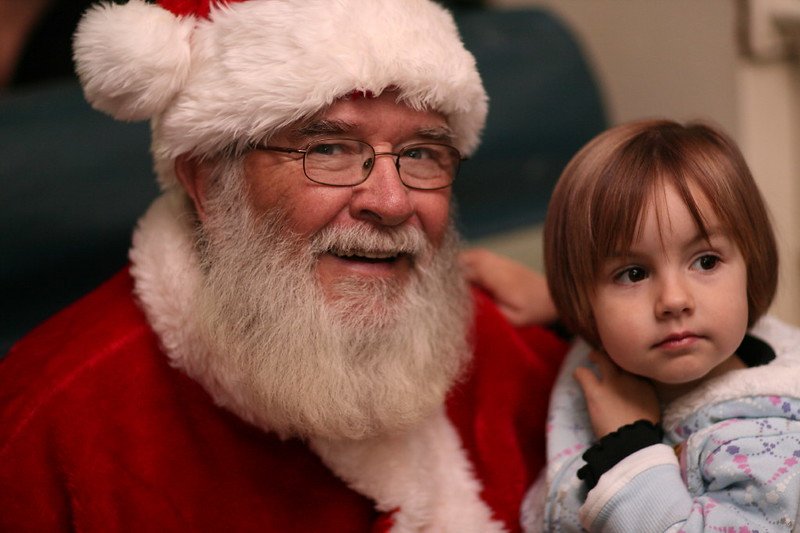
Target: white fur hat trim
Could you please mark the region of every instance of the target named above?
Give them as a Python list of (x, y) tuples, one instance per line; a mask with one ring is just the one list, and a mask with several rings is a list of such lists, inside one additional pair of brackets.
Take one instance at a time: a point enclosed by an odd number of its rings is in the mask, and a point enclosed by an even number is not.
[(105, 112), (120, 120), (144, 120), (162, 112), (183, 85), (189, 72), (190, 62), (190, 49), (189, 40), (194, 23), (192, 18), (179, 18), (159, 7), (140, 0), (131, 0), (127, 5), (99, 4), (88, 10), (77, 27), (74, 42), (74, 53), (77, 69), (87, 100), (97, 109)]
[(464, 48), (450, 12), (430, 0), (252, 0), (212, 6), (208, 19), (191, 17), (181, 19), (162, 8), (135, 0), (125, 4), (91, 9), (77, 30), (75, 57), (88, 100), (96, 107), (122, 119), (152, 118), (153, 153), (162, 186), (175, 183), (171, 161), (181, 153), (212, 154), (231, 145), (263, 140), (279, 129), (314, 114), (355, 89), (377, 95), (390, 88), (396, 89), (402, 101), (414, 108), (435, 110), (445, 115), (456, 136), (456, 146), (467, 156), (477, 147), (487, 112), (487, 98), (472, 55)]

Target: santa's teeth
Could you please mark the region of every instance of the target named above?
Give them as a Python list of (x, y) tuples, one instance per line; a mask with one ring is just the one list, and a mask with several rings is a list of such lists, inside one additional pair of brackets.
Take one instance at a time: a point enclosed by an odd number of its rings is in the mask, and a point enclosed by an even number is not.
[(365, 252), (361, 254), (358, 255), (372, 259), (386, 259), (395, 257), (395, 254), (389, 253), (379, 253)]
[(385, 252), (378, 252), (358, 251), (360, 252), (342, 253), (335, 253), (339, 256), (345, 258), (356, 258), (379, 259), (391, 259), (397, 257), (397, 254), (393, 253)]

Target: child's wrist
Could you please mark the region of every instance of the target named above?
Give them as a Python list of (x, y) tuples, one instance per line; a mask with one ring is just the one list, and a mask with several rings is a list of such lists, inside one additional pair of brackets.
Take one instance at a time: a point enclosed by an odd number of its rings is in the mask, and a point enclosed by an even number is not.
[(606, 435), (600, 439), (584, 453), (582, 457), (586, 463), (577, 473), (578, 478), (585, 481), (589, 490), (595, 486), (602, 475), (628, 456), (651, 445), (661, 443), (663, 438), (663, 430), (661, 426), (644, 419), (621, 427), (615, 431)]

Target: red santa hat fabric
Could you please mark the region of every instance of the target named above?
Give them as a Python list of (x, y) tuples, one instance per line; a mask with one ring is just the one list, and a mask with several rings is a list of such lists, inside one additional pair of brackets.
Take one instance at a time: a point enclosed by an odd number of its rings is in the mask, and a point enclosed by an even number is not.
[(231, 3), (243, 0), (210, 0), (161, 0), (157, 3), (162, 7), (177, 15), (181, 16), (190, 15), (201, 18), (207, 18), (209, 14), (212, 3)]
[(472, 55), (464, 47), (449, 11), (429, 0), (161, 0), (156, 4), (133, 0), (125, 4), (98, 4), (86, 12), (76, 31), (73, 48), (77, 69), (87, 99), (94, 107), (121, 120), (151, 120), (153, 138), (152, 149), (162, 186), (175, 184), (171, 161), (181, 153), (213, 154), (229, 146), (262, 140), (277, 130), (320, 111), (340, 97), (356, 91), (377, 95), (390, 88), (397, 90), (400, 98), (411, 107), (430, 109), (444, 113), (455, 133), (457, 147), (467, 156), (477, 147), (487, 114), (487, 98)]

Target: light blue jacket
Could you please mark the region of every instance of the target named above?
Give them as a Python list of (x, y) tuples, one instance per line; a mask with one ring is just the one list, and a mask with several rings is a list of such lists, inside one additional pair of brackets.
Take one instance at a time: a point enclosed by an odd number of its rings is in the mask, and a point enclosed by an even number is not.
[(594, 440), (581, 391), (571, 374), (578, 365), (588, 366), (589, 347), (581, 340), (576, 343), (564, 363), (552, 395), (547, 435), (548, 469), (530, 491), (523, 507), (523, 526), (528, 531), (575, 532), (708, 532), (763, 533), (800, 531), (797, 512), (800, 507), (800, 330), (766, 316), (749, 332), (771, 345), (777, 357), (767, 365), (732, 371), (710, 381), (666, 407), (662, 422), (665, 433), (664, 443), (645, 448), (629, 456), (601, 476), (600, 481), (588, 494), (575, 472), (585, 463), (580, 457)]

